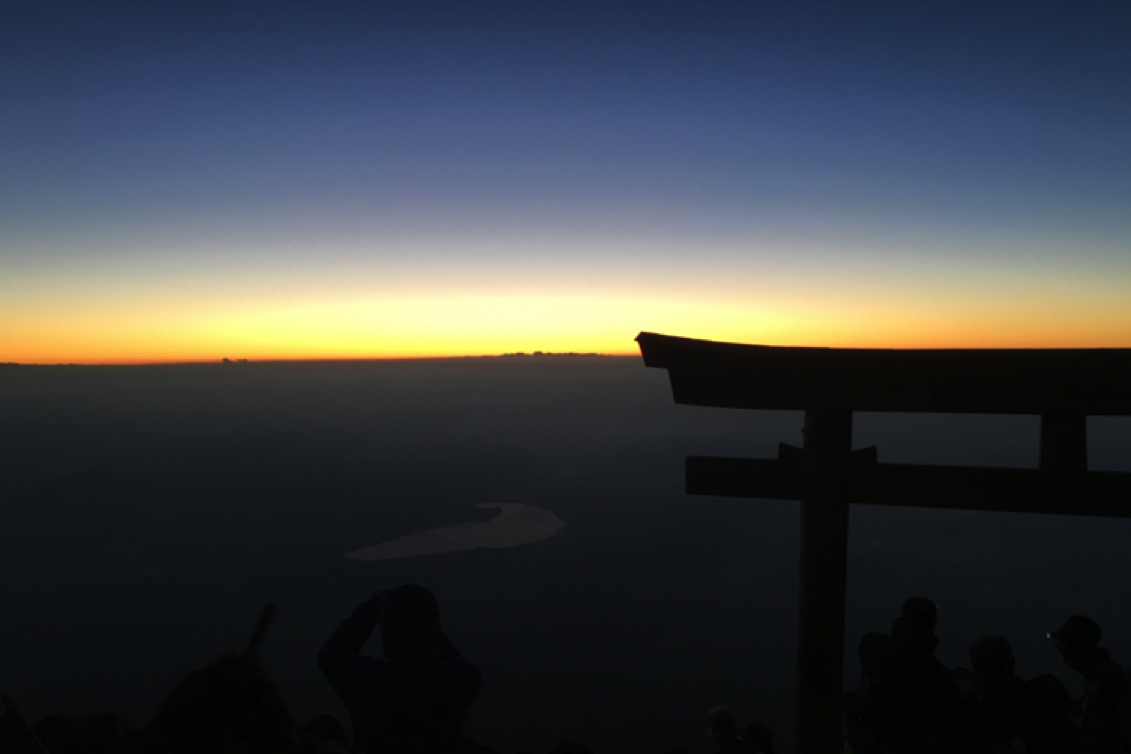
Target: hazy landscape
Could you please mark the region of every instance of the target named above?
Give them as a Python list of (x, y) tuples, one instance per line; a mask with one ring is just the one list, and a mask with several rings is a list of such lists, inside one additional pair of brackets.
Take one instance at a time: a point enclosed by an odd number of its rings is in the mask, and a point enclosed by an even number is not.
[[(801, 415), (674, 406), (664, 371), (646, 369), (638, 357), (513, 356), (450, 360), (204, 364), (130, 367), (0, 366), (0, 470), (5, 525), (0, 531), (0, 577), (5, 598), (0, 644), (4, 688), (30, 717), (114, 711), (141, 725), (180, 675), (243, 643), (263, 602), (280, 605), (262, 659), (298, 718), (345, 713), (314, 664), (316, 650), (342, 618), (377, 587), (416, 581), (436, 591), (452, 641), (484, 671), (484, 690), (468, 719), (467, 732), (504, 751), (544, 751), (564, 737), (606, 752), (703, 748), (705, 710), (722, 703), (773, 726), (785, 751), (791, 747), (798, 509), (793, 503), (684, 496), (683, 457), (691, 453), (772, 457), (778, 442), (800, 443)], [(1077, 693), (1079, 684), (1044, 638), (1070, 612), (1097, 619), (1118, 662), (1131, 657), (1131, 614), (1122, 580), (1131, 567), (1131, 521), (856, 507), (850, 543), (846, 684), (856, 682), (855, 646), (864, 631), (886, 630), (906, 596), (924, 594), (940, 603), (940, 659), (961, 666), (971, 639), (998, 632), (1012, 641), (1022, 676), (1054, 671)], [(884, 461), (1034, 466), (1038, 423), (1035, 417), (857, 415), (854, 442), (877, 445)], [(1131, 420), (1090, 420), (1090, 467), (1131, 472)]]

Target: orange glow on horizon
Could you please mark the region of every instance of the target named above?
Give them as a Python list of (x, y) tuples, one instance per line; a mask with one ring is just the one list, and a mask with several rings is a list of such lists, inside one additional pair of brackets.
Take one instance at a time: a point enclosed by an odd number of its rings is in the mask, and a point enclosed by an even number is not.
[(639, 355), (633, 339), (640, 330), (711, 340), (768, 345), (883, 348), (1131, 348), (1131, 311), (1120, 305), (1082, 307), (1072, 299), (1021, 307), (1016, 302), (966, 303), (959, 308), (931, 300), (872, 302), (819, 297), (750, 301), (731, 296), (674, 301), (659, 297), (469, 295), (403, 299), (355, 299), (291, 303), (251, 302), (219, 311), (172, 305), (139, 313), (127, 308), (74, 312), (62, 307), (35, 317), (7, 317), (0, 329), (0, 362), (35, 364), (139, 364), (219, 362), (222, 358), (275, 361), (450, 358), (522, 352), (589, 353), (617, 356)]
[(1119, 278), (1072, 286), (1050, 276), (993, 292), (951, 284), (900, 286), (885, 280), (803, 286), (770, 279), (713, 286), (687, 284), (687, 293), (671, 289), (547, 289), (538, 295), (498, 289), (468, 293), (453, 291), (373, 294), (319, 291), (305, 295), (247, 291), (243, 297), (208, 295), (177, 289), (140, 298), (111, 295), (81, 296), (72, 291), (0, 297), (0, 361), (30, 364), (138, 364), (218, 362), (225, 358), (253, 361), (337, 361), (343, 359), (463, 357), (525, 352), (639, 355), (633, 339), (642, 330), (687, 337), (773, 346), (815, 346), (860, 348), (1131, 348), (1131, 311)]
[[(756, 238), (720, 249), (648, 237), (647, 242), (607, 240), (600, 256), (584, 243), (550, 239), (546, 261), (507, 264), (522, 257), (516, 241), (482, 239), (461, 248), (466, 255), (451, 263), (429, 244), (392, 244), (405, 260), (419, 258), (418, 266), (367, 261), (372, 245), (349, 249), (352, 261), (322, 261), (322, 248), (307, 250), (315, 261), (266, 267), (247, 262), (239, 246), (225, 247), (234, 261), (230, 269), (210, 255), (131, 256), (64, 266), (30, 264), (7, 268), (0, 280), (0, 362), (102, 364), (217, 362), (226, 357), (252, 361), (441, 358), (538, 351), (638, 355), (634, 335), (646, 331), (719, 341), (770, 345), (882, 348), (1131, 348), (1131, 262), (1122, 257), (1083, 265), (1074, 255), (1034, 258), (1019, 267), (1005, 251), (956, 263), (909, 249), (872, 253), (853, 247), (830, 249), (780, 245)], [(572, 254), (580, 250), (589, 254), (579, 261)]]

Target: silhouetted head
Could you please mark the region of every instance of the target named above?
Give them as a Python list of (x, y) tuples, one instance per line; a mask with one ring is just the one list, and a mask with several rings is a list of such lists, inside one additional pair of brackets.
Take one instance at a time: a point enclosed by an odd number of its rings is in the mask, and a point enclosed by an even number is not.
[(225, 655), (210, 666), (190, 673), (167, 696), (149, 727), (149, 733), (162, 752), (192, 754), (204, 751), (285, 752), (294, 743), (294, 726), (275, 686), (265, 675), (255, 660), (245, 656)]
[(391, 589), (384, 597), (381, 606), (381, 634), (386, 656), (391, 660), (420, 661), (428, 658), (441, 632), (441, 626), (438, 604), (433, 594), (422, 586), (408, 584)]
[(1103, 652), (1098, 646), (1103, 634), (1097, 623), (1086, 616), (1073, 615), (1068, 617), (1060, 628), (1048, 634), (1049, 638), (1053, 639), (1066, 664), (1074, 670), (1086, 675), (1095, 664)]
[(1060, 628), (1048, 635), (1054, 639), (1058, 645), (1072, 648), (1095, 647), (1102, 638), (1102, 631), (1096, 622), (1086, 616), (1078, 615), (1073, 615), (1068, 617)]
[(896, 653), (897, 647), (891, 636), (878, 632), (871, 632), (864, 635), (858, 647), (858, 653), (863, 672), (873, 679), (878, 678), (887, 664)]
[(910, 619), (901, 616), (893, 621), (891, 632), (891, 636), (897, 646), (902, 652), (912, 655), (928, 655), (935, 650), (939, 642), (937, 636), (927, 627)]
[(901, 617), (932, 632), (935, 630), (937, 622), (937, 607), (933, 601), (924, 597), (911, 597), (905, 601), (902, 608)]
[(708, 714), (708, 734), (714, 741), (731, 741), (737, 739), (738, 728), (737, 719), (733, 708), (726, 706), (720, 706), (710, 710)]
[(987, 636), (979, 639), (972, 643), (969, 649), (969, 655), (974, 675), (983, 683), (1008, 680), (1014, 678), (1014, 666), (1015, 662), (1011, 646), (1005, 638), (1000, 636)]

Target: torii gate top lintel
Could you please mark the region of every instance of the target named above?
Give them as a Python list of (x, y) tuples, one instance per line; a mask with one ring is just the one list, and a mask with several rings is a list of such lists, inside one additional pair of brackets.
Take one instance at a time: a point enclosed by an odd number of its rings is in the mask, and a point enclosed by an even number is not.
[(851, 349), (746, 345), (685, 338), (642, 332), (637, 338), (646, 366), (668, 369), (676, 403), (718, 407), (793, 410), (834, 407), (856, 411), (1027, 414), (1131, 415), (1131, 349)]

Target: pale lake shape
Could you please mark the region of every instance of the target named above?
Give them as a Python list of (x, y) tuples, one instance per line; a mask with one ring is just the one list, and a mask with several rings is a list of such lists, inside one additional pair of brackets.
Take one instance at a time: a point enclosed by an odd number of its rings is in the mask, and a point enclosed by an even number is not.
[(533, 543), (548, 538), (567, 525), (551, 511), (523, 504), (483, 503), (475, 507), (499, 509), (500, 513), (490, 521), (462, 523), (411, 533), (399, 538), (344, 553), (346, 559), (362, 561), (384, 560), (486, 548), (504, 548)]

